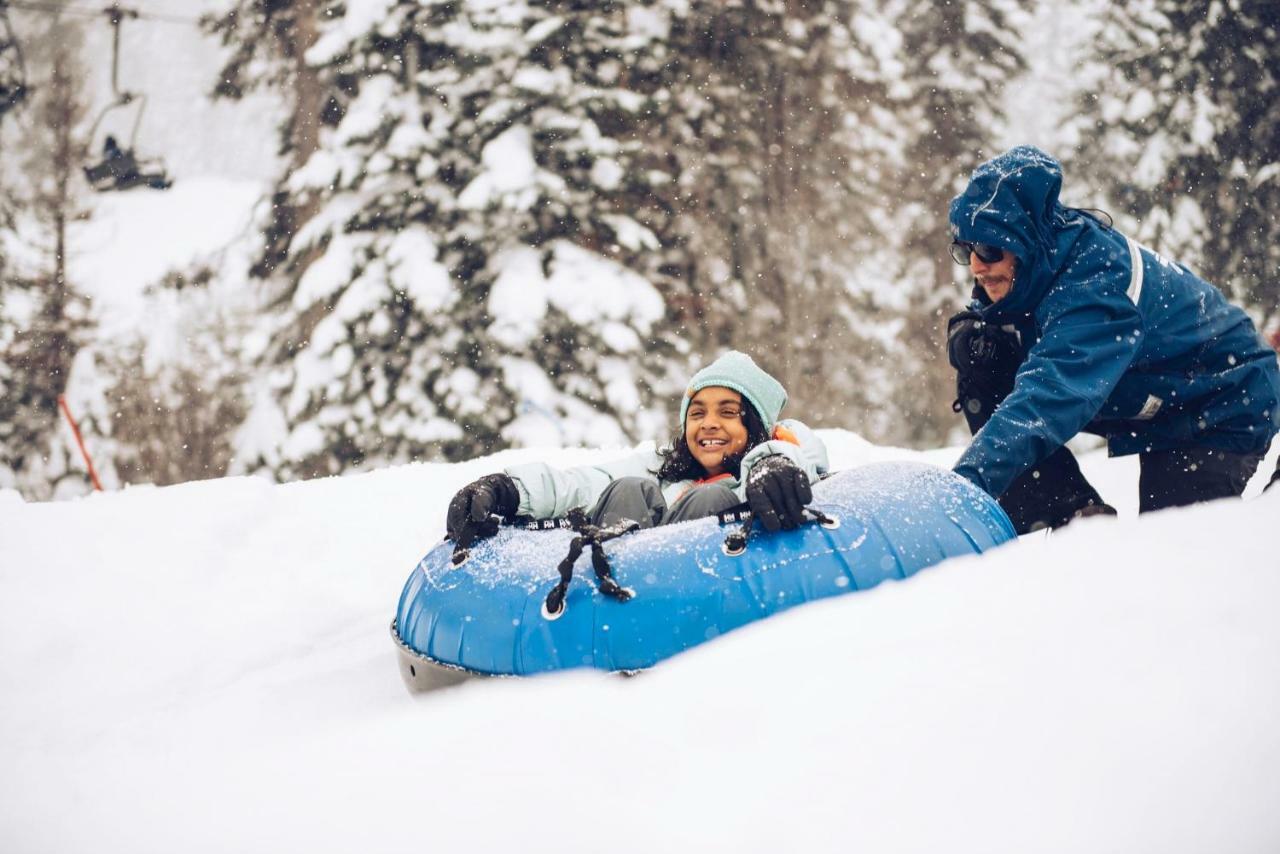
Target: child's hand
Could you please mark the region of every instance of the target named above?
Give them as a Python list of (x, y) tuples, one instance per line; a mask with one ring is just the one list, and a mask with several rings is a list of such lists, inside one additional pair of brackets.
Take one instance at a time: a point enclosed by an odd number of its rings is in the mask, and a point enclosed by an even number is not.
[(497, 524), (491, 520), (491, 516), (496, 515), (509, 519), (515, 515), (519, 505), (519, 493), (513, 479), (507, 475), (499, 473), (485, 476), (467, 485), (454, 496), (450, 503), (447, 514), (447, 537), (459, 542), (466, 538), (468, 544), (475, 539), (496, 534)]
[(752, 512), (768, 531), (789, 530), (797, 528), (804, 520), (804, 508), (812, 499), (812, 489), (807, 475), (784, 454), (775, 454), (762, 459), (751, 468), (747, 481), (746, 496)]

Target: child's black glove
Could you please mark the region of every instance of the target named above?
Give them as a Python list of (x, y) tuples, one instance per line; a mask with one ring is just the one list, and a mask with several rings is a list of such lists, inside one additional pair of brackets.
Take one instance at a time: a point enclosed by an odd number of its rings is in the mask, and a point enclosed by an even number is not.
[(804, 520), (804, 507), (812, 501), (812, 491), (808, 476), (784, 454), (775, 454), (762, 459), (751, 468), (747, 478), (746, 496), (753, 515), (768, 531), (789, 530), (797, 528)]
[(454, 496), (450, 503), (447, 514), (447, 536), (465, 547), (476, 539), (491, 536), (497, 532), (498, 522), (491, 517), (497, 515), (507, 519), (514, 517), (519, 505), (519, 492), (512, 477), (499, 473), (485, 476), (467, 485)]

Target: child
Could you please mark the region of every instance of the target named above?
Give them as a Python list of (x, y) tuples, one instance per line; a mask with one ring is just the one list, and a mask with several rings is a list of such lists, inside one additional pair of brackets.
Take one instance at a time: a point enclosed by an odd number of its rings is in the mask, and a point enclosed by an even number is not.
[(742, 352), (730, 351), (694, 375), (681, 402), (680, 423), (668, 447), (603, 464), (559, 470), (542, 463), (518, 465), (480, 479), (463, 488), (450, 502), (447, 524), (449, 538), (468, 541), (494, 532), (489, 516), (556, 518), (577, 507), (589, 508), (588, 517), (595, 525), (611, 525), (623, 519), (635, 520), (645, 528), (714, 515), (747, 500), (754, 514), (768, 530), (793, 529), (803, 521), (803, 508), (812, 498), (811, 485), (828, 467), (825, 445), (809, 428), (797, 421), (777, 421), (788, 395), (782, 385)]

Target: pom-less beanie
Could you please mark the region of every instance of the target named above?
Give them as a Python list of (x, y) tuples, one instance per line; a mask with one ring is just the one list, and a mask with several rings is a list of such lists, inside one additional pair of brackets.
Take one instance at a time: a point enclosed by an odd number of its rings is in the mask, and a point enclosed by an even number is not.
[(772, 432), (778, 420), (779, 415), (787, 400), (787, 391), (776, 379), (757, 366), (750, 356), (738, 351), (729, 351), (696, 373), (691, 380), (682, 399), (679, 424), (685, 424), (690, 399), (700, 390), (707, 387), (718, 386), (728, 388), (739, 393), (758, 413), (767, 431)]

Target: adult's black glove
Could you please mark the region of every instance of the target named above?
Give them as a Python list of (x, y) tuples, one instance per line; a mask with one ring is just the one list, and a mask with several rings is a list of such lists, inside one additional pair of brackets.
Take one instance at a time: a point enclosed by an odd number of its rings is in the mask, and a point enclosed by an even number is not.
[(972, 432), (976, 433), (987, 421), (995, 409), (1012, 391), (1022, 355), (1017, 335), (987, 323), (976, 312), (965, 310), (951, 317), (948, 322), (948, 358), (957, 373), (957, 396), (952, 409), (963, 414)]
[(746, 494), (753, 516), (761, 521), (767, 531), (790, 530), (797, 528), (804, 520), (804, 507), (812, 501), (812, 489), (807, 475), (785, 455), (776, 454), (764, 458), (755, 464), (748, 474)]
[(467, 485), (454, 496), (450, 503), (447, 514), (447, 536), (466, 548), (476, 539), (491, 536), (497, 532), (499, 524), (492, 516), (496, 515), (508, 519), (514, 517), (519, 505), (519, 493), (513, 479), (505, 474), (498, 473), (485, 476)]
[(1002, 378), (1007, 377), (1011, 387), (1013, 377), (1023, 358), (1017, 335), (985, 322), (979, 314), (971, 310), (964, 310), (954, 315), (948, 320), (947, 333), (948, 358), (951, 364), (960, 374), (979, 373)]

